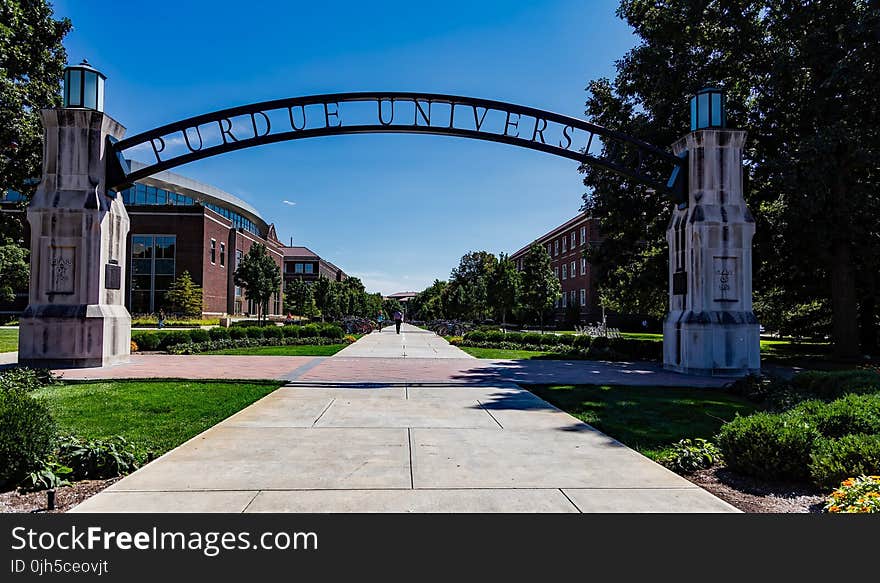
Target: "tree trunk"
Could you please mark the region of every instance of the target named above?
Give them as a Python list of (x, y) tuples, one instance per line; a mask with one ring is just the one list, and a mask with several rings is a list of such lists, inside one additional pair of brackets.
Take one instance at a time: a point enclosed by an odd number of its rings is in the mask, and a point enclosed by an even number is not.
[(831, 288), (832, 318), (832, 335), (835, 357), (849, 359), (858, 358), (859, 352), (858, 314), (852, 256), (849, 241), (837, 239), (832, 242)]

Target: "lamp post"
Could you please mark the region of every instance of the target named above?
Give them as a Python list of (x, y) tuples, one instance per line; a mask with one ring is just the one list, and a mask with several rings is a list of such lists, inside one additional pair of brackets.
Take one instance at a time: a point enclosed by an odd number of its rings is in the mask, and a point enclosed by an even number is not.
[(690, 99), (691, 121), (691, 131), (713, 128), (722, 128), (726, 127), (726, 119), (725, 102), (723, 92), (718, 88), (707, 87), (700, 90)]

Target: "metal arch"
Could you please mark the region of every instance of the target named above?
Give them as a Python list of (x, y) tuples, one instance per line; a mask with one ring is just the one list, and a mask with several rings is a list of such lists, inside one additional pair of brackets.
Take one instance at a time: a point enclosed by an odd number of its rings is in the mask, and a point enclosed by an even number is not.
[[(575, 118), (534, 108), (492, 100), (434, 93), (396, 92), (353, 92), (286, 98), (230, 108), (177, 121), (107, 145), (112, 155), (108, 156), (108, 187), (117, 191), (144, 177), (193, 161), (228, 152), (269, 143), (313, 137), (367, 133), (399, 133), (443, 135), (498, 142), (545, 152), (616, 172), (668, 195), (677, 201), (682, 194), (683, 159), (636, 138)], [(346, 124), (342, 103), (373, 103), (375, 109), (374, 120), (364, 123)], [(146, 146), (156, 161), (132, 173), (124, 162), (124, 150)], [(289, 116), (289, 124), (274, 131), (268, 113), (285, 110)], [(410, 104), (409, 118), (403, 123), (394, 119), (395, 104)], [(447, 104), (449, 113), (439, 120), (432, 112), (432, 104)], [(502, 125), (486, 123), (489, 111), (502, 113), (505, 121)], [(214, 129), (213, 144), (206, 144), (201, 132), (205, 125)], [(324, 116), (312, 113), (311, 124), (306, 114), (306, 106), (322, 106)], [(591, 153), (596, 135), (600, 138), (602, 146), (598, 154)], [(178, 144), (177, 152), (168, 152), (169, 141), (176, 137)], [(303, 118), (299, 128), (294, 115), (294, 108), (300, 108)], [(383, 113), (383, 105), (390, 110), (390, 121)], [(524, 128), (519, 124), (529, 119), (534, 122)], [(556, 132), (550, 143), (544, 134)], [(194, 135), (198, 135), (199, 147), (194, 148)]]

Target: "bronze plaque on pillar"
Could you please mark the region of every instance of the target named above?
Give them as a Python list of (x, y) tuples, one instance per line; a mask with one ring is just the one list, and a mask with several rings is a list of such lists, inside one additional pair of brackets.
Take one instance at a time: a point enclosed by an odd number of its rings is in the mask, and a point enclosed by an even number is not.
[(121, 267), (115, 260), (111, 260), (111, 262), (105, 265), (105, 288), (111, 290), (117, 290), (121, 289)]

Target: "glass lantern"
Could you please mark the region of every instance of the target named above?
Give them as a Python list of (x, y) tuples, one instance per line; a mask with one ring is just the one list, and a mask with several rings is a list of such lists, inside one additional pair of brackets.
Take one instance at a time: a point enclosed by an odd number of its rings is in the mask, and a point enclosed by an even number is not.
[(82, 108), (95, 110), (100, 112), (104, 112), (104, 85), (106, 76), (94, 68), (84, 59), (79, 65), (65, 67), (64, 75), (63, 108)]
[(709, 128), (724, 128), (726, 125), (726, 116), (723, 92), (715, 88), (708, 87), (698, 91), (696, 95), (690, 99), (691, 117), (691, 131)]

